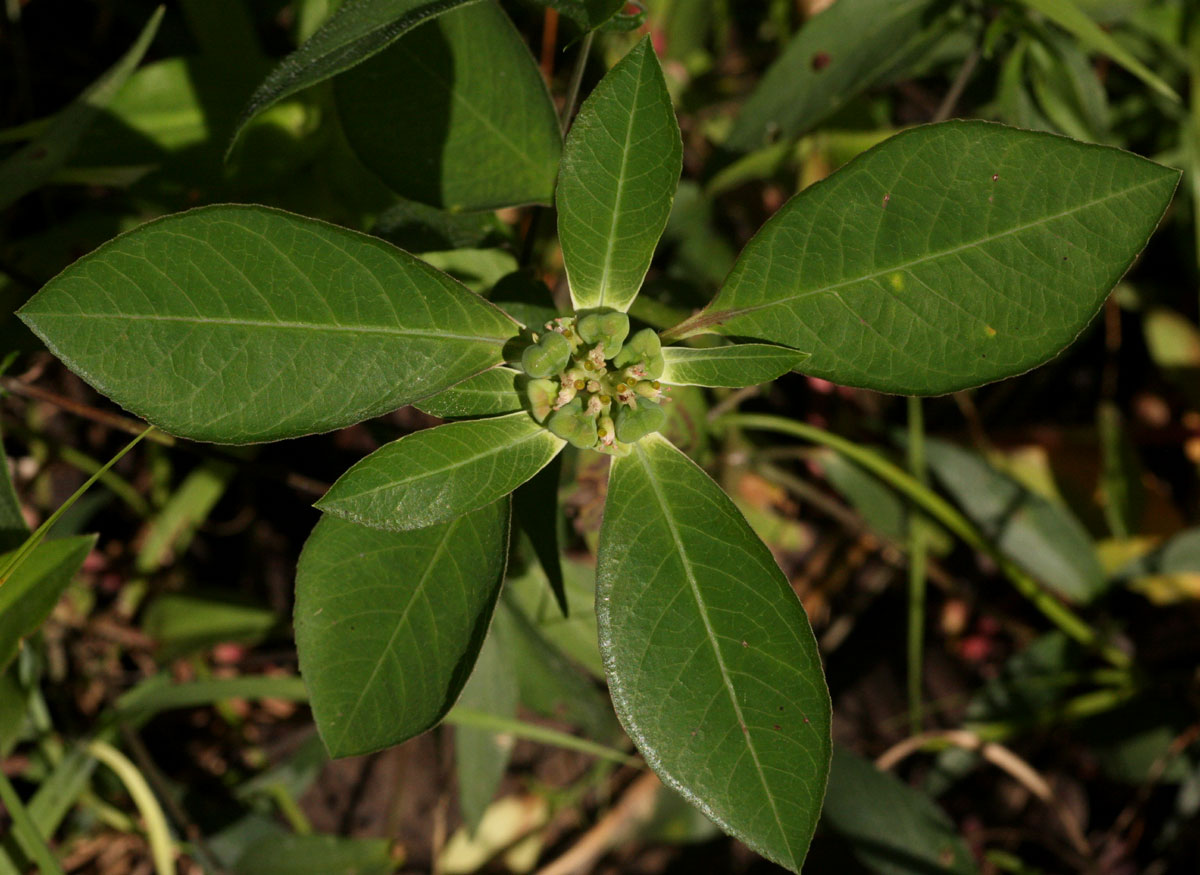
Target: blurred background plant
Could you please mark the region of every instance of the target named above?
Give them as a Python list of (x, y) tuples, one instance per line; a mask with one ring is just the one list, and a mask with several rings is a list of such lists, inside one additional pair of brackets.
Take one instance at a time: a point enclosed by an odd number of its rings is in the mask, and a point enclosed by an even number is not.
[[(823, 819), (808, 872), (1193, 872), (1200, 853), (1200, 635), (1200, 222), (1200, 5), (1178, 0), (647, 0), (591, 41), (581, 38), (588, 0), (505, 0), (560, 108), (579, 52), (590, 45), (583, 93), (646, 31), (664, 63), (684, 135), (684, 175), (665, 239), (633, 315), (665, 329), (708, 301), (748, 238), (790, 196), (906, 125), (970, 116), (1122, 147), (1186, 171), (1180, 194), (1148, 250), (1076, 345), (1049, 366), (993, 386), (923, 402), (928, 489), (983, 536), (965, 546), (952, 520), (922, 518), (917, 574), (910, 574), (912, 487), (868, 472), (846, 447), (812, 444), (813, 427), (849, 437), (903, 467), (910, 410), (903, 400), (791, 374), (765, 391), (677, 392), (669, 437), (717, 475), (772, 550), (810, 613), (826, 660), (838, 746)], [(415, 153), (436, 147), (397, 110), (422, 83), (397, 78), (392, 107), (347, 112), (330, 82), (282, 100), (254, 119), (224, 161), (242, 106), (269, 70), (334, 11), (336, 0), (177, 0), (161, 14), (142, 0), (7, 0), (0, 28), (0, 340), (7, 481), (0, 490), (0, 652), (0, 872), (325, 872), (758, 873), (775, 868), (721, 834), (633, 759), (603, 689), (591, 589), (605, 471), (586, 459), (560, 479), (567, 517), (558, 521), (570, 615), (560, 615), (532, 545), (521, 540), (489, 642), (449, 725), (380, 755), (328, 762), (307, 714), (289, 626), (296, 555), (318, 515), (309, 505), (348, 464), (387, 441), (438, 421), (411, 408), (331, 434), (239, 451), (189, 443), (154, 433), (120, 456), (141, 426), (101, 399), (47, 354), (10, 313), (65, 265), (122, 231), (169, 212), (220, 201), (267, 203), (381, 235), (485, 293), (532, 273), (565, 302), (561, 255), (540, 208), (446, 212), (363, 148), (362, 127), (388, 128)], [(1072, 611), (1088, 632), (1116, 642), (1108, 662), (1098, 662), (1022, 597), (1022, 579)], [(63, 508), (42, 544), (15, 567), (29, 532)]]

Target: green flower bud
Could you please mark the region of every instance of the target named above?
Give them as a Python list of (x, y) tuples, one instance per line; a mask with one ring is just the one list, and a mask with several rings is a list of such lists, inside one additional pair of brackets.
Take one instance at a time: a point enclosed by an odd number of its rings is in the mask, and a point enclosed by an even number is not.
[(546, 379), (534, 379), (529, 381), (525, 391), (530, 407), (530, 411), (537, 422), (544, 422), (551, 411), (558, 392), (558, 385), (553, 381)]
[(583, 411), (580, 399), (576, 399), (552, 414), (545, 425), (555, 435), (582, 449), (589, 449), (594, 447), (597, 441), (596, 417), (588, 415)]
[(665, 411), (656, 404), (643, 400), (635, 407), (620, 407), (614, 416), (616, 436), (618, 440), (625, 443), (632, 443), (661, 428), (665, 421)]
[(571, 346), (568, 340), (561, 334), (552, 331), (542, 335), (537, 344), (527, 347), (522, 356), (522, 367), (529, 376), (537, 378), (548, 377), (559, 372), (565, 368), (571, 356)]
[(593, 313), (579, 319), (577, 329), (580, 336), (586, 343), (603, 345), (605, 358), (611, 358), (619, 351), (629, 331), (629, 320), (625, 313), (610, 311), (602, 313)]
[(661, 343), (657, 334), (653, 329), (647, 328), (639, 331), (623, 346), (613, 361), (614, 367), (621, 368), (629, 366), (656, 356), (661, 356)]

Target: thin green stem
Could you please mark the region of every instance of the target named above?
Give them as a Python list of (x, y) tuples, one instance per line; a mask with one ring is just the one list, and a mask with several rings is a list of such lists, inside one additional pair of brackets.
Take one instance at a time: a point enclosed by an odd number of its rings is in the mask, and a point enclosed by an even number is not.
[(16, 791), (2, 770), (0, 770), (0, 798), (13, 822), (13, 832), (19, 846), (38, 867), (38, 871), (46, 875), (63, 875), (63, 871), (39, 832)]
[[(907, 683), (910, 729), (913, 734), (919, 734), (924, 728), (922, 697), (923, 687), (923, 654), (926, 605), (926, 532), (924, 518), (913, 508), (908, 517), (908, 617), (907, 640)], [(908, 466), (913, 478), (922, 485), (926, 486), (925, 440), (922, 400), (918, 397), (910, 395), (907, 400), (908, 426)]]
[(989, 556), (1018, 592), (1052, 623), (1066, 634), (1086, 647), (1094, 649), (1118, 669), (1128, 667), (1132, 662), (1127, 654), (1103, 642), (1101, 634), (1042, 587), (1040, 583), (1001, 553), (980, 530), (947, 501), (880, 454), (820, 428), (773, 415), (733, 413), (722, 417), (715, 425), (724, 424), (784, 434), (831, 448), (883, 480), (969, 546)]
[(44, 539), (51, 528), (78, 499), (111, 468), (153, 430), (154, 426), (148, 426), (145, 430), (131, 441), (97, 471), (29, 536), (0, 572), (0, 585), (4, 584), (26, 560)]
[(617, 749), (532, 723), (456, 706), (444, 718), (445, 724), (467, 727), (502, 734), (507, 734), (539, 743), (571, 750), (637, 768), (643, 768), (644, 764), (640, 760)]
[(589, 31), (583, 39), (569, 82), (567, 96), (560, 120), (564, 141), (572, 123), (575, 107), (578, 99), (583, 77), (594, 39), (594, 31)]

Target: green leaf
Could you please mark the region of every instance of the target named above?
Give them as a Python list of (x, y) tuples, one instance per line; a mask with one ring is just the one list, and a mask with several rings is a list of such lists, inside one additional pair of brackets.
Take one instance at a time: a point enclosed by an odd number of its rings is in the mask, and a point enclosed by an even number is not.
[(1171, 100), (1179, 102), (1180, 98), (1172, 88), (1143, 64), (1082, 11), (1070, 0), (1018, 0), (1024, 5), (1041, 13), (1070, 33), (1089, 50), (1106, 55), (1132, 73), (1157, 92)]
[(156, 34), (165, 10), (161, 5), (152, 15), (133, 45), (122, 57), (54, 118), (44, 132), (0, 164), (0, 210), (41, 185), (68, 160), (84, 133), (137, 67)]
[(585, 33), (602, 27), (626, 7), (626, 0), (532, 0), (538, 5), (554, 9), (569, 20)]
[(1130, 538), (1137, 534), (1146, 503), (1143, 475), (1137, 452), (1120, 409), (1113, 401), (1102, 401), (1097, 412), (1097, 432), (1100, 439), (1102, 464), (1099, 487), (1100, 496), (1106, 521), (1113, 536), (1119, 538)]
[(347, 471), (315, 505), (324, 512), (375, 528), (398, 531), (422, 528), (451, 519), (498, 500), (531, 478), (557, 455), (566, 442), (554, 436), (523, 411), (503, 417), (459, 422), (420, 431), (380, 448)]
[(550, 204), (562, 144), (559, 123), (543, 77), (523, 40), (499, 5), (489, 2), (456, 10), (425, 24), (400, 39), (392, 47), (335, 80), (336, 101), (346, 136), (363, 163), (401, 196), (451, 210), (478, 210), (532, 203)]
[(523, 408), (521, 396), (516, 388), (517, 382), (522, 376), (518, 370), (505, 367), (497, 367), (471, 377), (433, 396), (416, 403), (417, 408), (431, 415), (444, 418), (454, 418), (497, 415), (515, 412)]
[(506, 598), (548, 644), (564, 653), (598, 679), (605, 673), (597, 641), (597, 625), (595, 609), (595, 568), (566, 558), (562, 563), (564, 578), (563, 592), (568, 609), (565, 614), (541, 565), (530, 564), (523, 574), (509, 578), (506, 584)]
[(547, 578), (564, 616), (569, 612), (563, 571), (560, 529), (563, 525), (563, 515), (558, 501), (564, 456), (560, 454), (513, 494), (514, 517), (518, 527), (526, 536), (531, 548)]
[(778, 138), (792, 138), (807, 131), (838, 110), (858, 94), (923, 51), (938, 34), (931, 26), (945, 4), (940, 0), (841, 0), (807, 22), (764, 76), (743, 107), (724, 146), (735, 152), (748, 152), (763, 147)]
[(273, 69), (252, 95), (235, 129), (229, 148), (230, 153), (243, 129), (257, 114), (278, 101), (351, 68), (384, 49), (414, 27), (434, 17), (480, 0), (347, 0), (327, 22), (308, 40)]
[(962, 508), (965, 513), (997, 547), (999, 551), (1051, 589), (1069, 600), (1086, 603), (1101, 594), (1108, 586), (1088, 531), (1067, 508), (1032, 492), (973, 453), (941, 440), (931, 438), (926, 441), (927, 464), (940, 484)]
[(500, 363), (503, 344), (518, 328), (507, 316), (433, 268), (378, 239), (276, 210), (231, 205), (203, 208), (151, 222), (121, 236), (67, 268), (19, 311), (19, 315), (60, 358), (101, 392), (169, 432), (194, 439), (238, 443), (279, 439), (339, 428), (405, 405)]
[(156, 642), (158, 657), (165, 661), (225, 642), (258, 643), (281, 621), (277, 614), (260, 603), (195, 593), (167, 593), (158, 596), (146, 610), (142, 625), (143, 632)]
[(809, 357), (807, 353), (773, 345), (748, 343), (728, 346), (694, 349), (683, 347), (665, 347), (661, 350), (666, 364), (660, 382), (675, 385), (690, 385), (737, 388), (767, 383), (792, 370)]
[[(514, 674), (518, 681), (521, 704), (544, 717), (567, 723), (582, 730), (584, 736), (605, 743), (614, 742), (623, 735), (608, 698), (588, 674), (575, 664), (558, 648), (551, 644), (537, 627), (509, 600), (507, 593), (501, 600), (494, 623), (505, 628), (505, 640), (511, 654)], [(598, 667), (596, 672), (602, 676), (603, 670)]]
[[(95, 542), (95, 536), (78, 536), (41, 543), (6, 581), (0, 582), (0, 671), (16, 657), (21, 641), (38, 630), (45, 621), (87, 556)], [(0, 555), (0, 567), (4, 567), (20, 549)]]
[(1122, 151), (987, 123), (954, 121), (912, 129), (889, 139), (789, 201), (748, 244), (726, 282), (706, 311), (666, 334), (676, 338), (706, 331), (770, 341), (813, 353), (801, 370), (839, 383), (905, 394), (943, 394), (1021, 373), (1053, 357), (1077, 337), (1148, 240), (1172, 196), (1179, 173)]
[[(511, 736), (492, 732), (466, 724), (455, 728), (455, 756), (461, 811), (471, 833), (477, 830), (487, 807), (494, 797), (507, 766), (514, 740)], [(491, 629), (479, 653), (473, 673), (463, 690), (456, 707), (509, 720), (516, 720), (519, 695), (518, 685), (501, 623), (493, 622)]]
[(969, 875), (978, 871), (969, 849), (946, 814), (926, 795), (902, 782), (893, 775), (880, 771), (870, 762), (840, 747), (835, 747), (822, 821), (849, 844), (851, 850), (866, 869), (879, 875)]
[(670, 96), (649, 37), (645, 37), (609, 72), (582, 105), (565, 143), (557, 188), (558, 230), (575, 310), (605, 307), (626, 311), (638, 293), (669, 215), (682, 167), (682, 143)]
[(815, 642), (803, 608), (773, 558), (728, 497), (702, 470), (661, 437), (653, 436), (638, 443), (628, 457), (613, 460), (598, 559), (597, 606), (601, 643), (612, 696), (619, 718), (650, 765), (668, 785), (682, 793), (722, 827), (770, 859), (798, 873), (820, 812), (830, 753), (830, 703)]
[(511, 502), (506, 498), (451, 521), (415, 531), (386, 533), (327, 516), (318, 523), (301, 554), (297, 571), (295, 629), (301, 668), (319, 733), (332, 757), (370, 753), (401, 742), (434, 726), (450, 710), (466, 682), (486, 634), (498, 596), (506, 559)]
[(244, 853), (239, 856), (233, 868), (235, 875), (327, 875), (335, 872), (341, 875), (388, 875), (396, 870), (396, 866), (391, 854), (391, 843), (388, 839), (370, 838), (346, 838), (330, 835), (297, 835), (283, 834), (264, 841), (250, 843)]

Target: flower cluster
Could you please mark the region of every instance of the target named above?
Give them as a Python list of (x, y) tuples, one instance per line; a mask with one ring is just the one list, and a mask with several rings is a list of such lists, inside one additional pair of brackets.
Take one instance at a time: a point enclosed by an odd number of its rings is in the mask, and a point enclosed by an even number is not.
[(530, 379), (526, 388), (531, 414), (551, 431), (574, 446), (623, 456), (631, 444), (662, 427), (666, 414), (659, 405), (665, 393), (658, 380), (665, 368), (659, 338), (652, 329), (643, 329), (629, 337), (629, 319), (623, 312), (603, 311), (549, 321), (522, 355), (522, 367)]

